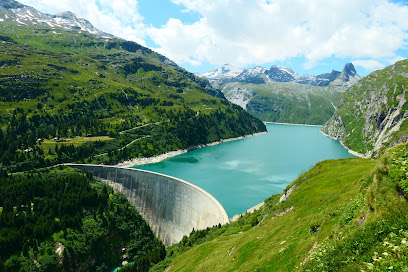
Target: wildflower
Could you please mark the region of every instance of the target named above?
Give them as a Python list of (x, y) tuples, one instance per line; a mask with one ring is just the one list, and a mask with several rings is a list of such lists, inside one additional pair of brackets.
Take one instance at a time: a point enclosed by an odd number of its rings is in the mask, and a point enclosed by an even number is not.
[(401, 240), (401, 244), (405, 244), (403, 245), (407, 244), (407, 240), (405, 238)]
[(390, 255), (386, 252), (381, 253), (385, 256), (386, 256)]
[(374, 266), (372, 263), (366, 263), (367, 267), (369, 270), (373, 270)]

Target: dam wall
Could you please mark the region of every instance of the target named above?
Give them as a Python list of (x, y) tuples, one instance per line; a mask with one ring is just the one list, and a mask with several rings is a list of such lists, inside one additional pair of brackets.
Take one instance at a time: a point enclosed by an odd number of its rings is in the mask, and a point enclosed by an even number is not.
[(189, 235), (193, 228), (197, 230), (228, 222), (228, 217), (222, 205), (211, 195), (199, 187), (177, 178), (166, 175), (139, 169), (129, 168), (123, 168), (112, 166), (78, 164), (68, 164), (67, 166), (79, 169), (84, 172), (91, 172), (95, 177), (108, 184), (125, 195), (131, 204), (134, 205), (139, 212), (148, 223), (155, 234), (167, 246), (180, 241), (184, 235)]

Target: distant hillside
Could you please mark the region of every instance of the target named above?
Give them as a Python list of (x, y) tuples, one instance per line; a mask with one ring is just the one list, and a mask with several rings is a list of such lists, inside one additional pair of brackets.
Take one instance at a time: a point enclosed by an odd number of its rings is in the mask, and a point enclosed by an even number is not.
[(273, 82), (275, 83), (255, 84), (227, 83), (222, 90), (226, 98), (231, 102), (239, 105), (255, 116), (264, 121), (301, 124), (321, 125), (331, 117), (335, 110), (335, 105), (339, 101), (344, 89), (331, 86), (321, 87), (304, 84), (280, 82)]
[(368, 157), (374, 156), (378, 156), (385, 147), (394, 145), (400, 142), (405, 142), (408, 138), (408, 102), (407, 104), (408, 95), (407, 91), (408, 85), (408, 60), (402, 60), (382, 70), (376, 71), (361, 80), (348, 91), (344, 93), (342, 98), (333, 117), (325, 124), (322, 130), (330, 136), (340, 141), (349, 148)]
[(70, 161), (104, 163), (113, 163), (136, 157), (147, 157), (182, 148), (267, 130), (262, 122), (226, 100), (220, 91), (211, 87), (208, 81), (184, 70), (168, 59), (136, 43), (119, 39), (95, 29), (88, 21), (68, 12), (56, 15), (48, 15), (12, 0), (0, 0), (0, 7), (0, 108), (1, 112), (0, 119), (0, 161), (2, 166), (12, 171), (19, 171)]
[(353, 65), (354, 64), (348, 63), (341, 72), (333, 70), (331, 73), (322, 74), (317, 76), (305, 75), (299, 75), (289, 68), (278, 66), (273, 66), (269, 69), (261, 67), (250, 68), (241, 71), (228, 65), (226, 65), (201, 75), (210, 80), (213, 86), (221, 89), (225, 96), (229, 101), (242, 107), (250, 113), (264, 121), (321, 125), (325, 123), (332, 115), (335, 111), (335, 107), (344, 91), (360, 79)]

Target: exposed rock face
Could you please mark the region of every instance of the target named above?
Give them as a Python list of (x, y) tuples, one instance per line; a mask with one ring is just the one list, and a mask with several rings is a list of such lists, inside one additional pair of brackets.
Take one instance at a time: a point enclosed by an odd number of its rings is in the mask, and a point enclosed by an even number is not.
[(269, 79), (273, 81), (280, 82), (287, 82), (294, 81), (295, 79), (293, 75), (294, 75), (294, 72), (290, 69), (285, 70), (278, 66), (272, 66), (269, 70), (265, 71), (265, 74), (268, 75)]
[(21, 8), (25, 6), (16, 1), (12, 0), (3, 0), (1, 1), (0, 2), (0, 7), (2, 7), (8, 9), (12, 9)]
[(408, 106), (407, 102), (408, 98), (408, 78), (407, 74), (408, 68), (408, 60), (402, 60), (382, 70), (374, 72), (365, 78), (361, 80), (348, 91), (344, 93), (335, 113), (331, 119), (326, 123), (322, 129), (323, 132), (340, 141), (347, 147), (367, 157), (377, 157), (383, 148), (394, 144), (406, 140), (408, 136)]
[(249, 103), (256, 92), (246, 88), (242, 88), (236, 87), (224, 93), (225, 97), (231, 102), (242, 107), (242, 108), (246, 110), (247, 108), (247, 104)]
[[(340, 74), (335, 78), (331, 82), (332, 85), (341, 86), (350, 86), (354, 84), (359, 80), (361, 79), (359, 75), (357, 73), (353, 64), (351, 63), (347, 63)], [(333, 70), (332, 75), (334, 71)]]

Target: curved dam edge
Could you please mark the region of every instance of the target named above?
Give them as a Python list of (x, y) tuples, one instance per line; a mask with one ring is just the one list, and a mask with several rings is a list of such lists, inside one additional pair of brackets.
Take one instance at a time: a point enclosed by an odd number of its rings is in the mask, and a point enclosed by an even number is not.
[(67, 166), (75, 168), (85, 172), (91, 172), (96, 177), (124, 194), (132, 205), (136, 207), (139, 212), (147, 222), (153, 231), (163, 242), (167, 246), (180, 242), (184, 235), (188, 236), (191, 232), (193, 228), (197, 230), (228, 222), (228, 216), (223, 207), (213, 196), (201, 188), (182, 179), (163, 174), (150, 171), (132, 168), (103, 165), (79, 164), (64, 164)]

